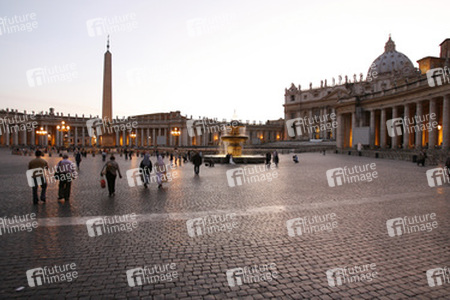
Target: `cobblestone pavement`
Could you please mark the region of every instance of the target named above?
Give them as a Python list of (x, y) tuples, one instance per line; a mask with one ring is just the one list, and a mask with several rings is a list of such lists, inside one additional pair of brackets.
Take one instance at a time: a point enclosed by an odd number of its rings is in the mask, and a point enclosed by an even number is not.
[[(3, 231), (0, 237), (0, 298), (65, 299), (271, 299), (449, 299), (450, 287), (448, 277), (440, 278), (438, 273), (427, 277), (427, 270), (450, 267), (450, 184), (430, 188), (425, 171), (434, 167), (418, 167), (412, 163), (341, 155), (300, 154), (300, 164), (294, 164), (289, 155), (281, 156), (279, 168), (269, 171), (276, 179), (241, 184), (237, 176), (231, 183), (237, 185), (230, 188), (226, 173), (237, 166), (217, 165), (213, 168), (201, 167), (200, 176), (194, 176), (192, 164), (183, 165), (175, 170), (177, 177), (160, 189), (153, 182), (147, 190), (143, 186), (129, 187), (125, 172), (139, 165), (135, 156), (130, 162), (118, 157), (124, 179), (118, 179), (116, 195), (109, 198), (107, 191), (99, 186), (99, 174), (103, 164), (99, 156), (83, 159), (79, 178), (73, 184), (70, 204), (57, 203), (57, 186), (49, 184), (46, 204), (33, 205), (25, 173), (30, 157), (14, 156), (1, 149), (0, 154), (0, 174), (1, 216), (9, 218), (35, 213), (39, 224), (35, 230), (10, 233)], [(367, 165), (376, 162), (377, 179), (350, 183), (330, 187), (326, 175), (329, 169)], [(135, 213), (137, 225), (122, 223), (88, 228), (85, 222), (96, 217), (119, 216)], [(74, 280), (49, 283), (52, 266), (75, 264), (78, 275)], [(397, 227), (398, 223), (386, 223), (390, 219), (428, 215), (428, 231), (423, 223), (417, 232), (407, 233), (417, 227)], [(44, 279), (35, 273), (30, 288), (26, 270), (47, 267)], [(300, 224), (288, 221), (297, 218), (316, 222), (310, 231)], [(347, 271), (345, 276), (338, 272), (326, 274), (328, 270), (345, 267)], [(140, 277), (142, 269), (132, 274), (128, 270), (145, 267), (148, 277)], [(189, 220), (209, 217), (203, 225)], [(46, 158), (53, 167), (59, 158)], [(255, 273), (251, 266), (257, 266), (262, 273)], [(247, 168), (247, 174), (261, 171)], [(119, 228), (119, 232), (108, 232), (114, 228)], [(257, 173), (267, 178), (269, 173)]]

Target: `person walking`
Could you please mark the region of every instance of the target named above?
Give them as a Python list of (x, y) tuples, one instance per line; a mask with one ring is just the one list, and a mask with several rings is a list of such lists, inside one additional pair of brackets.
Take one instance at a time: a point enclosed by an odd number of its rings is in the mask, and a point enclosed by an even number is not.
[(103, 162), (107, 160), (106, 159), (107, 154), (105, 149), (103, 149), (102, 152), (102, 160)]
[(170, 153), (170, 157), (169, 161), (170, 159), (170, 164), (173, 165), (173, 161), (174, 157), (173, 153)]
[(76, 176), (76, 172), (74, 163), (67, 158), (69, 158), (68, 154), (64, 153), (62, 157), (63, 158), (57, 165), (57, 171), (55, 176), (59, 181), (58, 202), (63, 203), (70, 200), (71, 185), (72, 181)]
[(276, 167), (278, 167), (279, 159), (278, 152), (275, 150), (273, 153), (273, 162), (275, 163)]
[(107, 182), (108, 186), (109, 196), (113, 196), (115, 193), (115, 185), (117, 174), (119, 174), (119, 178), (123, 178), (120, 171), (119, 166), (115, 160), (114, 154), (110, 156), (110, 161), (107, 162), (104, 166), (101, 172), (101, 176), (105, 175), (106, 177)]
[(158, 187), (159, 188), (161, 188), (162, 187), (162, 183), (166, 181), (167, 180), (166, 167), (164, 163), (163, 159), (161, 155), (157, 155), (157, 160), (155, 164), (155, 172), (157, 177)]
[(422, 165), (422, 167), (424, 167), (427, 156), (426, 152), (424, 151), (426, 150), (421, 150), (419, 153), (417, 161), (417, 166)]
[(75, 159), (77, 168), (77, 170), (80, 170), (80, 164), (82, 160), (82, 155), (80, 151), (78, 151), (80, 150), (76, 151), (75, 155)]
[(152, 164), (150, 160), (150, 155), (147, 153), (145, 153), (144, 157), (140, 164), (140, 169), (142, 170), (142, 174), (143, 178), (144, 186), (146, 188), (148, 187), (150, 175), (152, 170)]
[(32, 189), (33, 203), (37, 205), (39, 200), (38, 195), (38, 188), (40, 185), (41, 189), (40, 200), (45, 203), (46, 201), (46, 195), (47, 183), (45, 180), (44, 172), (48, 169), (48, 165), (47, 161), (41, 158), (43, 156), (42, 151), (38, 150), (34, 152), (36, 157), (28, 163), (28, 170), (35, 169), (40, 169), (34, 171), (32, 175), (33, 184)]
[(269, 167), (271, 162), (271, 154), (272, 153), (268, 152), (266, 154), (266, 166)]
[(192, 158), (192, 161), (194, 165), (194, 171), (196, 175), (199, 175), (200, 169), (201, 164), (202, 166), (202, 158), (200, 154), (200, 153), (197, 152)]

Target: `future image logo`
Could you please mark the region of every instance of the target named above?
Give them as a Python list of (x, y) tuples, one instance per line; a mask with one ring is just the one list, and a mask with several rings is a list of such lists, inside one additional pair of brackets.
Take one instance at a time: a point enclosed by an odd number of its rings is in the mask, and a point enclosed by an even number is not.
[(445, 268), (440, 268), (430, 269), (426, 271), (426, 275), (428, 284), (430, 287), (443, 286), (441, 285), (446, 284), (450, 283), (450, 269), (447, 267), (443, 267)]
[(75, 63), (69, 63), (71, 64), (57, 65), (51, 67), (47, 67), (47, 66), (30, 69), (26, 71), (26, 76), (29, 87), (33, 88), (49, 84), (53, 84), (59, 82), (72, 82), (73, 80), (78, 78), (78, 74), (77, 67)]
[(260, 282), (264, 281), (269, 282), (278, 277), (277, 267), (275, 263), (268, 264), (256, 265), (229, 269), (226, 272), (227, 281), (229, 286), (232, 287), (240, 286), (244, 284), (248, 284)]
[(376, 270), (376, 264), (372, 263), (373, 264), (357, 265), (349, 267), (345, 266), (344, 268), (335, 268), (327, 270), (326, 273), (328, 285), (331, 287), (338, 287), (344, 284), (359, 282), (370, 282), (378, 276), (378, 272)]
[(138, 224), (136, 219), (137, 217), (135, 213), (130, 214), (126, 214), (122, 216), (109, 216), (93, 218), (86, 221), (86, 225), (89, 237), (96, 237), (100, 236), (104, 234), (111, 234), (119, 232), (130, 232), (134, 229), (137, 228)]
[(102, 36), (103, 35), (120, 32), (130, 32), (138, 28), (137, 18), (135, 13), (129, 13), (124, 15), (119, 16), (105, 17), (99, 17), (87, 20), (86, 23), (87, 30), (90, 37)]
[(310, 134), (314, 133), (318, 131), (323, 132), (330, 132), (338, 127), (338, 124), (336, 120), (336, 116), (335, 112), (330, 114), (321, 115), (315, 115), (311, 117), (302, 117), (286, 120), (286, 127), (288, 136), (292, 138), (296, 136), (301, 136), (306, 133)]
[(286, 223), (288, 234), (291, 237), (300, 236), (304, 234), (318, 233), (319, 232), (328, 231), (330, 232), (337, 227), (336, 213), (332, 213), (321, 216), (314, 215), (313, 217), (307, 216), (288, 220)]
[(356, 165), (350, 168), (346, 166), (344, 168), (340, 168), (330, 169), (326, 171), (326, 175), (329, 187), (341, 186), (345, 184), (352, 183), (363, 182), (364, 181), (371, 182), (378, 177), (378, 173), (376, 170), (376, 166), (375, 162), (370, 164), (362, 165)]
[(127, 270), (126, 274), (129, 287), (141, 286), (145, 284), (152, 284), (169, 282), (173, 282), (173, 280), (178, 278), (178, 272), (176, 268), (176, 263), (169, 263), (167, 264), (156, 264), (152, 266), (145, 266)]
[(204, 235), (211, 235), (216, 233), (225, 232), (230, 232), (238, 226), (235, 212), (230, 214), (216, 215), (210, 215), (202, 217), (187, 220), (186, 224), (187, 228), (188, 235), (191, 237), (196, 237)]
[(47, 284), (62, 282), (71, 282), (78, 277), (78, 273), (76, 270), (76, 263), (69, 263), (71, 264), (58, 265), (41, 267), (30, 269), (26, 271), (26, 275), (29, 287), (33, 287), (40, 286)]
[(278, 178), (278, 174), (275, 164), (271, 164), (269, 168), (265, 165), (253, 166), (247, 166), (238, 168), (234, 168), (226, 171), (226, 175), (229, 187), (234, 187), (241, 186), (245, 184), (250, 184), (258, 182), (265, 182), (263, 181), (271, 182), (274, 178)]
[(443, 68), (436, 68), (428, 70), (426, 74), (427, 76), (427, 80), (430, 87), (434, 87), (443, 85), (445, 83), (450, 83), (450, 69), (446, 66)]
[(410, 217), (406, 216), (402, 218), (396, 218), (390, 219), (386, 221), (387, 230), (390, 237), (401, 236), (405, 234), (409, 234), (417, 232), (431, 232), (432, 230), (437, 228), (438, 224), (435, 212), (430, 214), (421, 215), (417, 216), (417, 215)]
[(0, 17), (0, 35), (12, 34), (22, 32), (30, 32), (38, 28), (38, 24), (36, 16), (36, 13), (28, 13), (28, 14), (9, 16)]
[(446, 167), (442, 168), (436, 168), (428, 170), (427, 170), (426, 174), (429, 187), (435, 187), (444, 185), (446, 183), (450, 183), (450, 176), (449, 169)]
[(431, 131), (436, 128), (438, 128), (439, 124), (437, 121), (437, 115), (434, 113), (421, 116), (415, 116), (412, 118), (406, 116), (403, 118), (396, 118), (390, 119), (386, 121), (387, 132), (390, 137), (394, 137), (401, 136), (405, 133), (406, 134), (411, 134), (417, 132)]

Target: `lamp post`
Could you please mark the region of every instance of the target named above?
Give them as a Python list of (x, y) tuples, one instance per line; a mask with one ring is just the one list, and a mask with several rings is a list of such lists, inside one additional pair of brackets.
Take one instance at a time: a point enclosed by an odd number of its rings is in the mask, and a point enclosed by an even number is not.
[(44, 142), (43, 141), (43, 137), (48, 134), (47, 131), (45, 131), (43, 127), (40, 127), (40, 130), (37, 130), (36, 133), (39, 137), (38, 140), (39, 138), (39, 145), (42, 146), (43, 146)]
[(181, 132), (179, 128), (178, 127), (174, 127), (171, 132), (172, 136), (176, 137), (175, 138), (175, 146), (180, 146), (178, 145), (179, 139), (180, 134), (181, 136)]
[(134, 132), (130, 133), (130, 142), (131, 146), (130, 144), (131, 148), (133, 145), (133, 139), (137, 138), (136, 137), (136, 133), (132, 133)]
[(70, 130), (70, 126), (66, 125), (65, 122), (66, 121), (61, 121), (61, 124), (56, 126), (57, 131), (60, 131), (62, 133), (63, 139), (63, 146), (66, 147), (68, 146), (68, 141), (66, 144), (67, 132), (71, 131)]

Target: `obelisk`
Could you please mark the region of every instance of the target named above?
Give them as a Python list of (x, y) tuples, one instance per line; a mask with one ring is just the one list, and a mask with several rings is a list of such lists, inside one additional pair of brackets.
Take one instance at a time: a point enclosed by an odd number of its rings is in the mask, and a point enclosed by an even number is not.
[(112, 124), (112, 56), (109, 50), (109, 36), (108, 34), (107, 45), (107, 51), (105, 52), (104, 59), (103, 87), (102, 115), (104, 126), (104, 131), (101, 136), (101, 147), (115, 147), (114, 138), (114, 134), (110, 125)]

